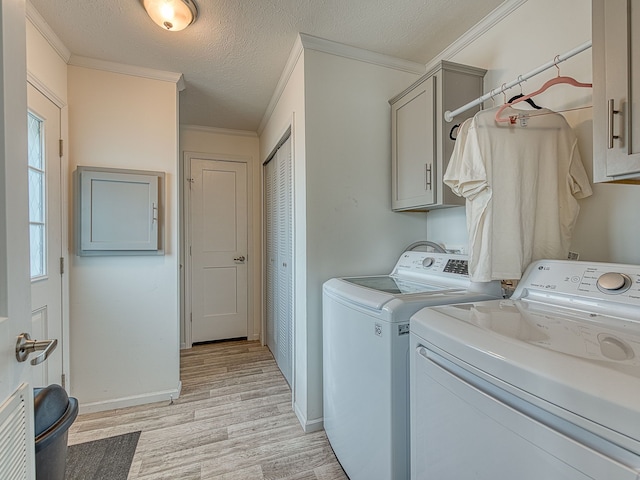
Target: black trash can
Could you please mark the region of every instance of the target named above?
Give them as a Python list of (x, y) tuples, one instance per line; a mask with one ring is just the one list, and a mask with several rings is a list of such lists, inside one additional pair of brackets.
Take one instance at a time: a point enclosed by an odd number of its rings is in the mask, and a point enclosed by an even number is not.
[(34, 389), (35, 444), (36, 470), (36, 480), (64, 480), (67, 451), (68, 430), (78, 415), (78, 404), (77, 399), (68, 396), (66, 392), (61, 386), (53, 384), (47, 387)]

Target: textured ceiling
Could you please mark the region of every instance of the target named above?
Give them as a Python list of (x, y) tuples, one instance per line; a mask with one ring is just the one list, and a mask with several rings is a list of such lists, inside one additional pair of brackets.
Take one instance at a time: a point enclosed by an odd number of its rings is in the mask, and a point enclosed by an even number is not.
[(200, 14), (196, 22), (183, 32), (168, 32), (161, 29), (150, 20), (138, 0), (31, 0), (32, 4), (70, 51), (74, 55), (184, 74), (186, 89), (181, 93), (180, 122), (186, 124), (254, 131), (258, 128), (299, 32), (415, 62), (425, 64), (500, 4), (502, 0), (196, 0)]

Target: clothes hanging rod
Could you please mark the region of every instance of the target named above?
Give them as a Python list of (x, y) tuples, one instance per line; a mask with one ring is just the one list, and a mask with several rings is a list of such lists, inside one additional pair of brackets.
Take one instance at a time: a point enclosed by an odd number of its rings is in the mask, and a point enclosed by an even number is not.
[(453, 111), (446, 111), (444, 114), (445, 121), (450, 122), (458, 115), (478, 105), (500, 93), (505, 91), (542, 72), (592, 47), (592, 41), (588, 41), (561, 55), (556, 56), (553, 60), (523, 75), (519, 75), (516, 79), (499, 87), (495, 88), (478, 98), (464, 105)]

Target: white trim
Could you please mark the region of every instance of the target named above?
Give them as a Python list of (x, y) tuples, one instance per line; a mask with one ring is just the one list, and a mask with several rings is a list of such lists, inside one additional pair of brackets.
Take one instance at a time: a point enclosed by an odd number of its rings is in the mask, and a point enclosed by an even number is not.
[(170, 402), (178, 398), (181, 392), (181, 382), (179, 381), (176, 389), (167, 390), (145, 394), (137, 395), (102, 401), (86, 403), (80, 403), (79, 412), (83, 414), (88, 413), (92, 413), (153, 403), (160, 402)]
[(323, 418), (313, 419), (315, 420), (308, 421), (296, 404), (294, 404), (294, 410), (297, 417), (305, 433), (310, 433), (322, 430), (324, 428), (323, 423)]
[(56, 93), (37, 77), (29, 71), (27, 71), (27, 82), (30, 84), (52, 102), (57, 107), (61, 109), (67, 106), (66, 102), (55, 94)]
[(122, 74), (175, 83), (179, 89), (184, 86), (184, 82), (182, 73), (173, 72), (158, 70), (142, 67), (129, 65), (84, 57), (72, 54), (68, 63), (70, 65), (88, 68)]
[(476, 40), (487, 32), (494, 26), (506, 18), (514, 11), (524, 4), (528, 0), (507, 0), (491, 12), (446, 48), (439, 54), (426, 64), (425, 72), (436, 67), (441, 60), (449, 60)]
[(256, 132), (245, 130), (238, 130), (222, 128), (215, 127), (211, 127), (195, 125), (190, 125), (186, 124), (184, 125), (180, 125), (180, 130), (197, 131), (206, 133), (236, 136), (257, 138), (259, 136)]
[(416, 74), (425, 74), (425, 69), (424, 65), (416, 62), (410, 61), (360, 48), (347, 45), (302, 33), (299, 34), (304, 49), (313, 50), (344, 57), (365, 62), (384, 67)]
[(34, 26), (62, 59), (66, 63), (68, 63), (71, 56), (71, 53), (32, 4), (27, 0), (26, 3), (26, 17)]

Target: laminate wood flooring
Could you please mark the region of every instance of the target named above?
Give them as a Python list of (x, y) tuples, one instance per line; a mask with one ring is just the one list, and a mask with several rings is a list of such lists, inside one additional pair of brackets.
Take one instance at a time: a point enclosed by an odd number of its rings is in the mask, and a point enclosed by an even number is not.
[(291, 392), (268, 349), (257, 342), (234, 341), (195, 346), (181, 352), (182, 395), (171, 404), (166, 402), (80, 415), (69, 430), (69, 445), (140, 430), (141, 434), (128, 479), (133, 480), (262, 480), (273, 479), (302, 480), (348, 480), (330, 448), (324, 431), (305, 434), (291, 408)]

